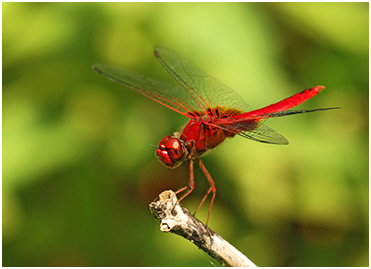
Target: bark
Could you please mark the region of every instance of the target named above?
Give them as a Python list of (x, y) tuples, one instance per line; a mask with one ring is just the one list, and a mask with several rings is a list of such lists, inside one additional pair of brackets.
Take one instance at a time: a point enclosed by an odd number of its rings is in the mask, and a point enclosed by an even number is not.
[(210, 229), (207, 228), (202, 222), (197, 219), (186, 209), (181, 206), (180, 205), (174, 192), (170, 190), (161, 193), (158, 198), (149, 205), (150, 209), (155, 217), (161, 222), (160, 229), (163, 232), (169, 232), (177, 234), (192, 242), (211, 256), (220, 262), (223, 266), (246, 267), (255, 267), (257, 266), (244, 255), (219, 235)]

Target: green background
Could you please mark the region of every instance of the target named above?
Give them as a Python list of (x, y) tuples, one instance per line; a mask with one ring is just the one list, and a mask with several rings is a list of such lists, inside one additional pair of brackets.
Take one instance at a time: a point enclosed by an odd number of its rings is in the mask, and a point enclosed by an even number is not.
[[(102, 63), (122, 67), (171, 83), (175, 83), (153, 56), (153, 47), (162, 45), (175, 50), (238, 92), (252, 108), (259, 108), (283, 99), (306, 88), (322, 85), (327, 87), (320, 95), (301, 105), (299, 109), (341, 106), (339, 110), (273, 119), (265, 123), (290, 139), (290, 146), (277, 146), (258, 143), (239, 137), (229, 139), (202, 159), (216, 182), (217, 194), (209, 225), (259, 266), (368, 266), (368, 252), (369, 189), (368, 184), (368, 3), (3, 3), (3, 179), (2, 184), (3, 266), (214, 266), (219, 264), (183, 238), (170, 234), (162, 234), (147, 205), (163, 190), (179, 188), (187, 184), (187, 165), (171, 170), (159, 164), (154, 155), (155, 147), (163, 136), (172, 134), (187, 122), (186, 118), (136, 93), (104, 79), (91, 69), (93, 63)], [(196, 167), (196, 191), (182, 203), (190, 212), (194, 210), (209, 186), (200, 170)], [(207, 202), (197, 216), (205, 222), (208, 208)]]

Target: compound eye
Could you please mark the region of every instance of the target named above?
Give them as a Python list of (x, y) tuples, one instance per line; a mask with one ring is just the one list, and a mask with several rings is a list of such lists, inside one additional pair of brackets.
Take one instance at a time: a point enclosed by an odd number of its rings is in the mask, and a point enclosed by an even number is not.
[(165, 144), (165, 147), (169, 149), (179, 150), (181, 147), (179, 139), (175, 138), (173, 138), (169, 139)]
[(184, 153), (184, 149), (183, 148), (180, 140), (172, 137), (166, 141), (165, 146), (171, 159), (174, 161), (182, 161)]
[(179, 165), (185, 158), (185, 148), (182, 143), (178, 138), (169, 136), (165, 136), (160, 142), (159, 147), (156, 151), (156, 153), (159, 158), (162, 162), (164, 164), (169, 167), (175, 167)]

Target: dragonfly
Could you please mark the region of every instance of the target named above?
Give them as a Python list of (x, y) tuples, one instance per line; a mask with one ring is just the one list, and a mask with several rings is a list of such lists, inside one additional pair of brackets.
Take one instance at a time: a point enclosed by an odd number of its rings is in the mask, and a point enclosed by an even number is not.
[(93, 69), (105, 77), (147, 97), (189, 118), (189, 122), (185, 126), (182, 131), (164, 137), (159, 143), (156, 154), (161, 163), (170, 168), (175, 168), (185, 161), (187, 162), (189, 176), (188, 185), (176, 191), (176, 194), (183, 193), (178, 203), (188, 196), (195, 189), (194, 168), (193, 162), (196, 162), (203, 172), (210, 186), (193, 215), (195, 215), (210, 194), (212, 194), (206, 223), (207, 228), (216, 194), (216, 189), (214, 181), (200, 158), (205, 153), (221, 144), (227, 138), (231, 138), (237, 135), (259, 142), (281, 145), (287, 145), (288, 141), (285, 137), (266, 125), (265, 120), (272, 118), (318, 111), (335, 109), (339, 107), (322, 108), (307, 110), (291, 110), (297, 106), (320, 93), (325, 87), (317, 86), (304, 90), (278, 102), (256, 110), (251, 110), (238, 93), (233, 90), (215, 78), (209, 75), (194, 64), (174, 51), (165, 47), (159, 46), (154, 49), (155, 56), (161, 64), (180, 85), (171, 85), (125, 69), (101, 64), (93, 64)]

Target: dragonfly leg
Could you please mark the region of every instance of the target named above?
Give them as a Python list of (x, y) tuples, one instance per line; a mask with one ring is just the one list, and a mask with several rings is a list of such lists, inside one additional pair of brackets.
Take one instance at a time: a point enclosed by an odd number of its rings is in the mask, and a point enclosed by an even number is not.
[(188, 159), (187, 161), (188, 167), (189, 177), (189, 181), (188, 186), (186, 186), (175, 192), (175, 194), (177, 194), (186, 190), (189, 190), (178, 200), (177, 204), (178, 203), (186, 197), (193, 191), (195, 187), (194, 178), (193, 165), (193, 161), (192, 159)]
[(210, 187), (206, 194), (199, 205), (194, 214), (196, 214), (199, 209), (206, 199), (211, 192), (213, 193), (212, 196), (209, 209), (206, 225), (208, 227), (209, 218), (210, 218), (211, 211), (214, 201), (216, 195), (216, 191), (215, 184), (211, 176), (204, 165), (200, 159), (196, 158), (196, 161), (204, 173), (210, 185)]
[[(188, 143), (186, 147), (187, 149), (187, 161), (188, 167), (189, 181), (188, 186), (186, 186), (182, 188), (175, 192), (175, 194), (177, 194), (186, 190), (188, 190), (188, 192), (183, 195), (178, 201), (178, 203), (190, 194), (193, 190), (195, 186), (194, 180), (194, 176), (193, 163), (192, 157), (195, 150), (195, 141), (191, 140), (193, 141), (188, 141)], [(178, 133), (174, 133), (175, 136)]]

